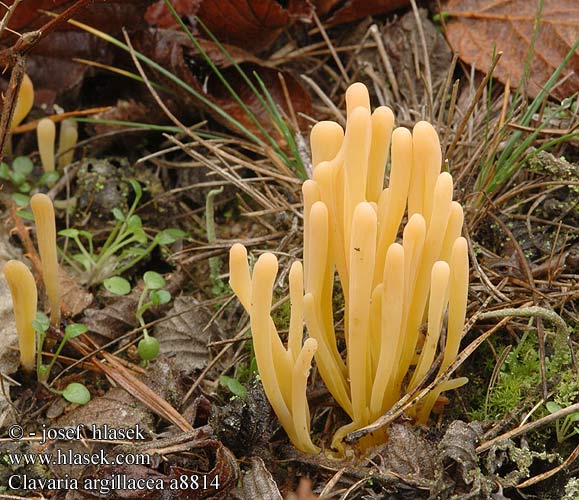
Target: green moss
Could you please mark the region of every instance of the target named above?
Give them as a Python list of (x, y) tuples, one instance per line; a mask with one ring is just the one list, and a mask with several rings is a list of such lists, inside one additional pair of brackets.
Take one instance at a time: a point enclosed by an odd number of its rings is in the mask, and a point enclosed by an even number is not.
[[(496, 383), (483, 398), (478, 398), (480, 402), (470, 414), (473, 419), (482, 420), (497, 420), (514, 411), (523, 407), (531, 409), (541, 398), (541, 379), (539, 351), (537, 337), (535, 331), (528, 331), (523, 335), (518, 344), (507, 356), (500, 370)], [(548, 334), (546, 344), (546, 353), (545, 363), (547, 379), (553, 386), (548, 388), (555, 394), (553, 400), (563, 407), (573, 404), (579, 395), (579, 380), (571, 367), (571, 354), (565, 338)], [(546, 409), (542, 408), (534, 414), (538, 418), (546, 413)], [(493, 362), (490, 366), (485, 366), (485, 372), (491, 375)], [(496, 348), (500, 353), (501, 347)]]

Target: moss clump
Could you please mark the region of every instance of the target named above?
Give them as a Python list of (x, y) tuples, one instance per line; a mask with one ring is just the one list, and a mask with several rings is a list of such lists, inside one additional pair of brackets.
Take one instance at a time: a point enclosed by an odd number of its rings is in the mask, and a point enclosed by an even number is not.
[[(527, 331), (523, 336), (516, 347), (508, 354), (502, 366), (495, 385), (489, 389), (485, 398), (481, 405), (471, 413), (471, 417), (478, 420), (498, 420), (510, 413), (517, 413), (533, 407), (541, 398), (541, 381), (539, 347), (535, 331)], [(547, 336), (546, 354), (545, 363), (547, 379), (552, 385), (548, 389), (554, 393), (553, 400), (562, 407), (568, 406), (576, 401), (579, 394), (579, 379), (572, 369), (571, 364), (571, 354), (565, 338), (561, 336)], [(546, 415), (547, 411), (544, 406), (535, 413), (536, 418)]]

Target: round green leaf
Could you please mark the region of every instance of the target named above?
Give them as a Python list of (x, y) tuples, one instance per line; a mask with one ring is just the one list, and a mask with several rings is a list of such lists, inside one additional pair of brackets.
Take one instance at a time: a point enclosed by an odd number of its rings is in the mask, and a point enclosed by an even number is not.
[(143, 228), (137, 228), (133, 233), (134, 236), (138, 243), (142, 244), (143, 245), (147, 243), (148, 239), (146, 233), (141, 229)]
[(29, 196), (21, 193), (15, 193), (11, 196), (18, 207), (25, 207), (29, 205)]
[(83, 384), (74, 382), (68, 385), (62, 393), (63, 397), (69, 402), (83, 405), (88, 403), (91, 398), (90, 392), (88, 390)]
[(39, 180), (39, 184), (44, 185), (50, 185), (56, 183), (60, 176), (57, 170), (54, 171), (46, 172), (41, 176)]
[(88, 327), (86, 325), (82, 324), (73, 323), (68, 325), (67, 325), (65, 329), (65, 336), (68, 338), (74, 338), (88, 331)]
[(142, 229), (142, 222), (141, 218), (137, 215), (134, 215), (130, 216), (127, 222), (127, 226), (130, 232), (136, 232)]
[(225, 375), (220, 375), (219, 380), (220, 384), (227, 388), (229, 391), (240, 398), (245, 400), (247, 393), (246, 388), (236, 379), (229, 377)]
[(40, 311), (36, 313), (36, 317), (32, 322), (32, 326), (35, 331), (41, 332), (45, 332), (49, 329), (50, 325), (50, 321), (47, 315)]
[(149, 296), (152, 303), (155, 306), (166, 304), (171, 300), (171, 294), (166, 290), (152, 290)]
[(143, 278), (146, 287), (152, 290), (157, 290), (163, 288), (166, 284), (165, 280), (162, 275), (156, 272), (152, 271), (148, 271), (144, 273)]
[(26, 176), (19, 172), (16, 172), (12, 171), (10, 175), (12, 183), (17, 186), (19, 186), (25, 182), (26, 180)]
[(562, 409), (562, 407), (558, 404), (552, 401), (550, 401), (546, 403), (547, 410), (552, 414)]
[(120, 222), (124, 222), (125, 220), (125, 216), (123, 213), (119, 208), (116, 207), (112, 209), (112, 213), (116, 220)]
[(185, 237), (186, 233), (182, 230), (172, 228), (174, 229), (167, 229), (157, 234), (156, 238), (158, 245), (168, 245), (173, 243)]
[(131, 290), (131, 286), (129, 282), (125, 279), (116, 275), (115, 277), (111, 277), (104, 280), (103, 284), (106, 290), (116, 295), (127, 295)]
[(29, 175), (32, 171), (34, 166), (31, 160), (27, 157), (18, 157), (14, 159), (12, 164), (12, 168), (15, 173), (19, 173), (25, 177)]
[(153, 360), (158, 356), (159, 352), (159, 343), (157, 339), (153, 337), (146, 335), (138, 344), (138, 353), (142, 360), (147, 361)]
[(10, 171), (9, 167), (6, 163), (2, 162), (0, 162), (0, 179), (8, 180), (11, 178), (10, 175)]

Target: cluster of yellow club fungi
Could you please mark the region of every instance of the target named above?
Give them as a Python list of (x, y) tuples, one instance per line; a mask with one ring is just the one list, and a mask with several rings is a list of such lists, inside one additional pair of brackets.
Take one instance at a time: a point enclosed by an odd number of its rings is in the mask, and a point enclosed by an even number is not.
[[(464, 210), (453, 198), (452, 175), (441, 171), (441, 150), (437, 133), (428, 122), (417, 122), (412, 132), (402, 127), (394, 129), (394, 113), (384, 105), (371, 112), (368, 91), (364, 85), (356, 82), (346, 92), (347, 122), (345, 132), (337, 123), (326, 121), (316, 124), (311, 133), (313, 179), (303, 182), (304, 216), (303, 268), (299, 262), (293, 263), (289, 275), (291, 310), (287, 349), (283, 345), (271, 316), (272, 294), (278, 268), (277, 258), (271, 253), (261, 254), (250, 274), (245, 247), (237, 243), (230, 250), (230, 284), (250, 318), (256, 361), (265, 392), (291, 442), (303, 452), (317, 453), (320, 449), (311, 441), (309, 408), (306, 397), (307, 381), (313, 356), (327, 389), (352, 420), (336, 432), (331, 446), (339, 448), (345, 434), (370, 424), (390, 409), (402, 396), (424, 382), (436, 358), (444, 322), (446, 335), (438, 374), (446, 370), (457, 356), (466, 314), (469, 265), (466, 240), (461, 235)], [(410, 410), (416, 421), (426, 422), (440, 393), (463, 385), (468, 380), (460, 378), (443, 382)], [(341, 354), (335, 330), (332, 303), (336, 271), (345, 301), (344, 324), (345, 360)], [(383, 188), (389, 151), (390, 165), (388, 188)], [(304, 319), (309, 336), (302, 345)], [(397, 240), (402, 220), (406, 220), (401, 240)]]
[[(39, 154), (41, 159), (42, 167), (45, 172), (51, 172), (55, 170), (55, 159), (56, 125), (52, 119), (48, 118), (43, 118), (38, 121), (36, 129)], [(58, 167), (64, 167), (72, 163), (74, 155), (74, 148), (78, 140), (78, 133), (76, 120), (66, 119), (61, 122), (57, 155), (58, 153)], [(11, 131), (18, 127), (31, 110), (34, 102), (34, 86), (32, 81), (28, 75), (24, 74), (19, 91), (11, 123)], [(11, 144), (8, 148), (7, 153), (11, 154)]]
[[(36, 363), (36, 340), (32, 322), (35, 318), (37, 310), (37, 290), (35, 280), (27, 266), (22, 261), (10, 260), (3, 266), (3, 272), (11, 292), (18, 335), (21, 364), (25, 370), (32, 371)], [(38, 193), (31, 197), (30, 204), (35, 218), (39, 251), (41, 260), (43, 279), (51, 311), (51, 326), (58, 326), (60, 319), (60, 303), (59, 270), (57, 258), (55, 215), (52, 201), (46, 194)], [(47, 117), (39, 121), (37, 127), (37, 135), (39, 151), (44, 171), (49, 172), (55, 170), (55, 161), (54, 148), (56, 131), (54, 122)], [(25, 73), (18, 95), (11, 123), (11, 130), (17, 127), (29, 113), (33, 105), (34, 97), (34, 87), (30, 78)], [(74, 149), (78, 136), (76, 124), (73, 120), (64, 120), (61, 126), (58, 154), (60, 155), (59, 166), (65, 166), (72, 162)]]
[[(3, 272), (10, 289), (12, 298), (19, 343), (20, 357), (23, 368), (28, 371), (33, 371), (36, 364), (36, 341), (35, 332), (32, 325), (37, 313), (37, 288), (33, 275), (23, 262), (16, 260), (10, 260), (3, 266)], [(60, 322), (60, 291), (59, 268), (57, 257), (55, 215), (52, 200), (46, 194), (38, 193), (31, 197), (30, 203), (35, 219), (39, 253), (41, 261), (43, 281), (50, 306), (51, 315), (50, 321), (52, 326), (58, 327)]]

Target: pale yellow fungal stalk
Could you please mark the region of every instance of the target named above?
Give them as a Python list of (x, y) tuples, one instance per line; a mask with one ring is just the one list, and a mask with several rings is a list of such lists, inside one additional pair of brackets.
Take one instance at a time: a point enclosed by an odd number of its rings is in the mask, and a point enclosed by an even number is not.
[(13, 307), (19, 340), (19, 346), (21, 363), (24, 369), (28, 371), (33, 371), (35, 367), (36, 345), (35, 331), (32, 326), (37, 310), (37, 290), (35, 281), (28, 267), (20, 261), (10, 260), (3, 266), (3, 272), (10, 289), (13, 303)]
[(51, 312), (50, 317), (52, 326), (58, 326), (60, 321), (60, 294), (59, 267), (57, 257), (55, 215), (52, 201), (46, 194), (38, 193), (31, 197), (30, 203), (35, 219), (38, 245), (42, 266), (43, 279), (50, 306)]
[(28, 75), (25, 73), (19, 90), (10, 128), (13, 129), (21, 123), (28, 114), (32, 108), (34, 100), (34, 87), (32, 82)]
[(74, 156), (74, 147), (77, 143), (78, 139), (78, 129), (76, 121), (71, 119), (66, 119), (62, 121), (60, 127), (58, 153), (59, 157), (58, 164), (59, 167), (64, 167), (72, 163)]
[[(331, 446), (344, 452), (342, 439), (347, 433), (370, 424), (390, 409), (404, 393), (417, 389), (430, 376), (439, 348), (441, 333), (447, 316), (447, 329), (439, 375), (446, 371), (457, 356), (466, 313), (469, 268), (466, 241), (461, 236), (463, 213), (460, 204), (452, 200), (453, 184), (451, 174), (441, 171), (442, 158), (438, 135), (428, 122), (417, 122), (412, 132), (403, 128), (393, 129), (394, 117), (388, 108), (380, 107), (371, 114), (367, 89), (363, 84), (353, 84), (346, 93), (347, 123), (345, 131), (334, 122), (321, 122), (313, 127), (311, 135), (313, 178), (304, 182), (304, 270), (303, 313), (310, 337), (317, 342), (316, 360), (320, 374), (331, 394), (353, 421), (336, 431)], [(252, 333), (256, 342), (270, 335), (267, 353), (258, 364), (261, 374), (263, 363), (269, 363), (281, 344), (268, 312), (277, 264), (274, 257), (260, 257), (253, 273), (268, 295), (259, 301), (257, 294), (248, 306), (249, 293), (233, 283), (250, 280), (244, 253), (242, 269), (238, 269), (235, 256), (240, 250), (236, 244), (231, 252), (232, 287), (251, 316)], [(345, 301), (344, 316), (346, 359), (344, 363), (335, 333), (332, 305), (335, 272), (337, 272)], [(426, 422), (440, 393), (463, 385), (467, 379), (446, 380), (408, 411), (417, 421)], [(291, 412), (282, 387), (275, 393), (266, 387), (266, 393), (287, 432)], [(292, 305), (289, 346), (301, 345), (292, 331), (301, 319), (301, 308), (294, 313)], [(263, 368), (266, 378), (271, 384), (285, 361), (282, 354), (273, 366)], [(389, 149), (391, 157), (388, 188), (382, 188)], [(408, 218), (400, 243), (396, 241), (405, 212)], [(365, 442), (366, 447), (385, 436), (373, 436)], [(297, 302), (296, 285), (289, 295)], [(294, 443), (296, 439), (294, 427), (288, 433)]]
[[(34, 89), (32, 81), (26, 73), (24, 73), (23, 78), (18, 93), (10, 126), (10, 131), (13, 131), (25, 118), (33, 107), (34, 97)], [(8, 156), (12, 156), (12, 142), (11, 137), (8, 137), (5, 144), (5, 149), (4, 153)]]
[(55, 146), (56, 131), (56, 127), (53, 121), (48, 118), (43, 118), (38, 122), (37, 129), (37, 143), (42, 165), (44, 172), (53, 172), (55, 168), (54, 150)]

